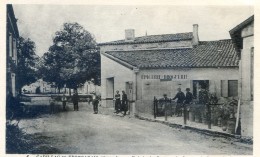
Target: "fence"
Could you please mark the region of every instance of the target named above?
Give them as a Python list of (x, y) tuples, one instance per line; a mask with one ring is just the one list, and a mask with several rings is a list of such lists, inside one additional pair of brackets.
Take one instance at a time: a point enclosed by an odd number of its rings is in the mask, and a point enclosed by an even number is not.
[[(153, 98), (155, 99), (150, 101), (148, 100), (145, 101), (140, 99), (136, 106), (136, 114), (140, 116), (145, 116), (151, 118), (164, 117), (165, 121), (176, 119), (178, 118), (185, 126), (189, 120), (189, 123), (199, 123), (207, 125), (208, 129), (212, 129), (212, 126), (217, 126), (224, 131), (227, 131), (232, 134), (240, 134), (239, 127), (236, 127), (236, 120), (237, 100), (231, 100), (224, 103), (211, 102), (206, 105), (199, 103), (195, 101), (190, 104), (178, 104), (170, 99), (166, 100)], [(178, 117), (178, 112), (180, 113)]]

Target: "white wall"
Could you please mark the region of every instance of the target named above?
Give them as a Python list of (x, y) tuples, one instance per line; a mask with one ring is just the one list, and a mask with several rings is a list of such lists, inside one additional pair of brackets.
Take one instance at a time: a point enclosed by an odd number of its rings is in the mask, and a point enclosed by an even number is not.
[(192, 43), (191, 40), (186, 40), (184, 41), (178, 41), (166, 42), (152, 43), (134, 44), (130, 44), (112, 45), (105, 45), (101, 46), (101, 50), (99, 51), (103, 52), (117, 50), (115, 51), (121, 50), (125, 50), (123, 51), (130, 50), (147, 49), (167, 48), (177, 48), (188, 47), (192, 47)]
[(251, 24), (243, 29), (241, 34), (243, 39), (243, 48), (241, 51), (240, 71), (241, 83), (241, 92), (240, 90), (241, 96), (241, 132), (242, 136), (248, 136), (253, 137), (253, 111), (254, 107), (253, 106), (254, 104), (252, 98), (251, 100), (252, 89), (251, 84), (253, 83), (251, 79), (251, 66), (252, 62), (251, 55), (252, 47), (254, 47), (254, 24)]
[(106, 99), (107, 97), (107, 92), (106, 94), (107, 88), (107, 78), (109, 78), (113, 77), (114, 79), (114, 94), (116, 90), (119, 90), (121, 95), (121, 91), (126, 89), (126, 82), (131, 81), (133, 81), (134, 74), (132, 70), (128, 68), (127, 68), (120, 64), (112, 60), (101, 54), (101, 95), (102, 99)]
[[(239, 78), (239, 71), (238, 67), (236, 68), (203, 68), (181, 69), (154, 69), (140, 70), (137, 77), (138, 86), (137, 93), (137, 100), (142, 100), (140, 99), (148, 100), (152, 100), (154, 96), (159, 97), (163, 97), (161, 96), (165, 93), (170, 97), (174, 97), (176, 93), (178, 87), (181, 87), (183, 92), (187, 88), (191, 88), (192, 91), (192, 80), (209, 80), (209, 88), (210, 92), (212, 92), (216, 93), (219, 98), (221, 95), (221, 80), (238, 80)], [(185, 75), (188, 77), (184, 79), (177, 79), (170, 81), (160, 81), (160, 79), (145, 79), (141, 79), (142, 75), (161, 75), (161, 79), (164, 75)]]

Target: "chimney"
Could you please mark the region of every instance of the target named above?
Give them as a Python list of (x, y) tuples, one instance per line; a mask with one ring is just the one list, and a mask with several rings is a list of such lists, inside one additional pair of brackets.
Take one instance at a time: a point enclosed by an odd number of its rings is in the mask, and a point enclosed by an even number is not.
[(194, 46), (199, 44), (199, 40), (198, 31), (198, 24), (193, 24), (193, 34), (192, 45)]
[(125, 32), (125, 41), (134, 41), (135, 39), (135, 30), (133, 29), (126, 29)]

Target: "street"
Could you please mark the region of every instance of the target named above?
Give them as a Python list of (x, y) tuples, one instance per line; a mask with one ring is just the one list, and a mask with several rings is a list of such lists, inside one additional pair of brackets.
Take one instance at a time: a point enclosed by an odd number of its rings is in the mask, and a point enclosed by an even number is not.
[(158, 123), (141, 120), (127, 116), (124, 117), (113, 114), (113, 110), (108, 110), (101, 107), (99, 114), (93, 114), (92, 105), (85, 103), (79, 103), (79, 111), (73, 111), (73, 107), (72, 104), (67, 105), (67, 111), (49, 115), (45, 115), (41, 117), (34, 119), (21, 120), (19, 125), (26, 133), (39, 135), (49, 142), (51, 147), (57, 148), (61, 154), (123, 154), (158, 154), (167, 155), (171, 154), (178, 155), (202, 155), (206, 154), (217, 155), (250, 155), (253, 151), (253, 146), (237, 142), (233, 140), (217, 137), (212, 137), (207, 135), (203, 135), (189, 130), (177, 129)]

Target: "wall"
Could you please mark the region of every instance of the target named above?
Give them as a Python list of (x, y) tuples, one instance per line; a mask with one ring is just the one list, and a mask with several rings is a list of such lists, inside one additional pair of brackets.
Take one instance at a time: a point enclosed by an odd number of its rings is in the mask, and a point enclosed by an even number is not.
[[(107, 83), (107, 79), (110, 78), (114, 78), (114, 94), (116, 90), (120, 90), (120, 95), (122, 90), (126, 90), (126, 82), (131, 81), (129, 82), (133, 82), (134, 75), (133, 71), (114, 61), (101, 54), (101, 95), (102, 99), (106, 99), (109, 94), (107, 92), (107, 87), (108, 87)], [(111, 100), (107, 100), (109, 101), (102, 101), (102, 105), (109, 106), (113, 105)]]
[[(160, 97), (165, 93), (170, 97), (174, 97), (178, 88), (181, 87), (183, 92), (187, 88), (191, 88), (192, 92), (192, 80), (209, 80), (209, 88), (210, 92), (215, 92), (219, 98), (221, 95), (221, 80), (238, 80), (239, 78), (238, 68), (194, 68), (190, 69), (154, 69), (140, 70), (137, 77), (138, 82), (137, 97), (138, 100), (153, 100), (153, 96)], [(153, 79), (149, 79), (143, 78), (142, 80), (142, 75), (160, 75), (160, 78), (162, 78), (166, 75), (179, 75), (179, 78), (181, 78), (181, 75), (185, 75), (185, 79), (175, 79), (171, 81), (161, 81), (157, 78)]]
[(131, 44), (113, 45), (105, 45), (101, 46), (101, 52), (112, 51), (125, 50), (123, 51), (130, 50), (147, 49), (165, 48), (177, 48), (188, 47), (192, 47), (192, 45), (191, 40), (186, 40), (184, 41), (179, 41), (167, 42), (151, 43), (135, 44)]
[[(177, 92), (177, 88), (181, 87), (182, 91), (185, 93), (185, 88), (190, 88), (192, 93), (193, 89), (192, 80), (209, 80), (209, 90), (212, 94), (213, 91), (219, 97), (221, 97), (221, 91), (226, 90), (227, 92), (227, 86), (224, 87), (224, 89), (221, 89), (221, 81), (227, 83), (227, 80), (239, 80), (238, 66), (237, 68), (203, 68), (181, 69), (149, 69), (143, 70), (141, 69), (137, 76), (137, 91), (136, 114), (140, 115), (152, 116), (153, 112), (153, 103), (154, 97), (158, 98), (162, 98), (165, 93), (169, 98), (173, 98)], [(179, 75), (179, 79), (176, 79), (172, 81), (160, 81), (165, 75), (173, 75), (174, 78), (176, 74)], [(185, 79), (181, 79), (181, 75), (186, 75), (182, 77)], [(147, 79), (147, 75), (150, 76), (150, 79)], [(160, 74), (160, 79), (158, 78)]]
[(253, 60), (250, 58), (252, 58), (251, 53), (254, 46), (254, 25), (252, 22), (252, 24), (246, 27), (242, 30), (241, 35), (243, 39), (243, 48), (241, 51), (240, 71), (241, 83), (241, 92), (240, 90), (241, 96), (241, 129), (242, 136), (248, 136), (252, 137), (253, 135), (253, 102), (252, 97), (253, 91), (252, 86), (253, 88), (253, 80), (251, 79), (252, 71), (252, 67), (251, 65)]

